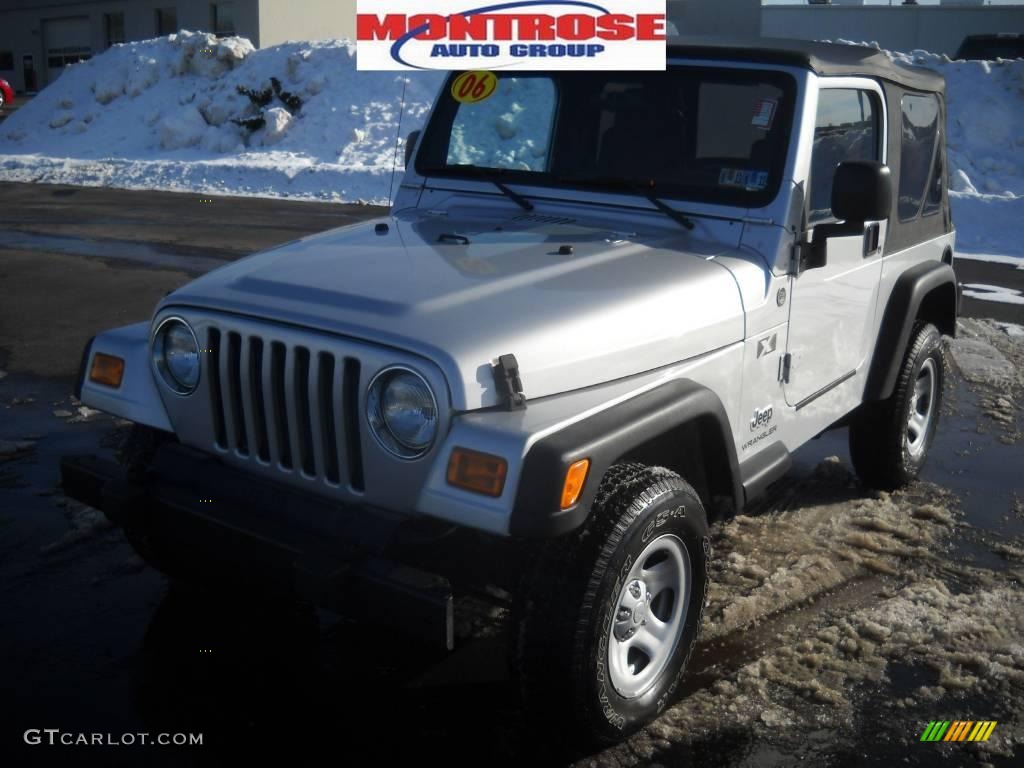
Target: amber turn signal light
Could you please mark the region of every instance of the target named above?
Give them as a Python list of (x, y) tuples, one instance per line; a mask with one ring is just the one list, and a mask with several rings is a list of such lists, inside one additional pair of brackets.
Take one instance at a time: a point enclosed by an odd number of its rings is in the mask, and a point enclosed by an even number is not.
[(561, 509), (566, 510), (576, 504), (580, 496), (584, 486), (589, 469), (590, 463), (590, 459), (583, 459), (571, 465), (567, 472), (563, 488), (561, 500)]
[(508, 466), (505, 458), (461, 448), (455, 448), (452, 452), (447, 471), (447, 480), (450, 485), (469, 491), (493, 497), (501, 496), (504, 487)]
[(102, 353), (96, 353), (93, 358), (89, 377), (90, 381), (114, 388), (120, 387), (124, 373), (125, 363), (123, 359)]

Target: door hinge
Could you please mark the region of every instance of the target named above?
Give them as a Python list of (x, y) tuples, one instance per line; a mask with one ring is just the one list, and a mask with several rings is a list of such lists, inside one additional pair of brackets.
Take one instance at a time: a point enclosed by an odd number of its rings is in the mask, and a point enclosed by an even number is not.
[(792, 358), (791, 354), (787, 353), (782, 356), (780, 360), (779, 371), (779, 381), (786, 384), (790, 383), (790, 375)]

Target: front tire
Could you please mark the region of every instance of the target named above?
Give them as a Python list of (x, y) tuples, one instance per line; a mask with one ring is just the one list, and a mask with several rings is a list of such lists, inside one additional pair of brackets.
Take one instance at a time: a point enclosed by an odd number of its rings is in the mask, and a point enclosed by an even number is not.
[(851, 458), (858, 476), (866, 486), (881, 490), (894, 490), (905, 486), (916, 479), (924, 465), (938, 428), (945, 375), (945, 363), (940, 332), (934, 325), (922, 323), (915, 327), (893, 393), (887, 400), (866, 405), (851, 424), (849, 433)]
[(546, 544), (533, 558), (514, 606), (512, 661), (529, 712), (541, 723), (571, 726), (576, 744), (589, 746), (615, 743), (661, 714), (672, 699), (697, 637), (707, 588), (707, 522), (703, 505), (693, 488), (670, 470), (623, 463), (612, 468), (603, 480), (588, 521), (579, 531)]

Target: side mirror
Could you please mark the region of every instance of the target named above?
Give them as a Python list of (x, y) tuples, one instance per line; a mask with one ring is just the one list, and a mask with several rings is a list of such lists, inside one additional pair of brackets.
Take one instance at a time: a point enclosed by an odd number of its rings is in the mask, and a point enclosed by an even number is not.
[(409, 165), (415, 152), (416, 146), (421, 134), (421, 130), (415, 130), (410, 133), (407, 138), (405, 148), (405, 157), (404, 155), (405, 168), (408, 168)]
[(832, 209), (835, 217), (849, 224), (857, 223), (861, 225), (869, 221), (879, 221), (888, 219), (891, 211), (893, 195), (893, 186), (890, 168), (878, 162), (870, 161), (849, 161), (839, 164), (834, 179), (832, 193)]
[(827, 239), (838, 237), (863, 236), (867, 222), (887, 220), (890, 216), (893, 199), (893, 183), (889, 166), (873, 161), (847, 161), (838, 165), (834, 178), (831, 201), (833, 215), (842, 221), (838, 223), (820, 224), (814, 227), (814, 241), (802, 248), (800, 271), (824, 267), (827, 262)]

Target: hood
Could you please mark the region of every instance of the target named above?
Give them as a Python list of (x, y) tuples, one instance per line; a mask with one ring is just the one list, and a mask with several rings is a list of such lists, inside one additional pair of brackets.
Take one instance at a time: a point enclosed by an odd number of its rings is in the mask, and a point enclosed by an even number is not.
[(453, 407), (464, 411), (498, 404), (489, 366), (502, 354), (516, 355), (526, 396), (531, 399), (570, 391), (662, 367), (742, 340), (744, 329), (742, 302), (732, 273), (711, 259), (731, 246), (701, 239), (672, 222), (644, 233), (615, 231), (607, 225), (528, 214), (510, 215), (507, 210), (499, 214), (483, 211), (457, 217), (410, 210), (387, 218), (311, 236), (241, 260), (210, 273), (167, 296), (161, 306), (192, 306), (289, 323), (404, 349), (435, 361), (447, 376)]

